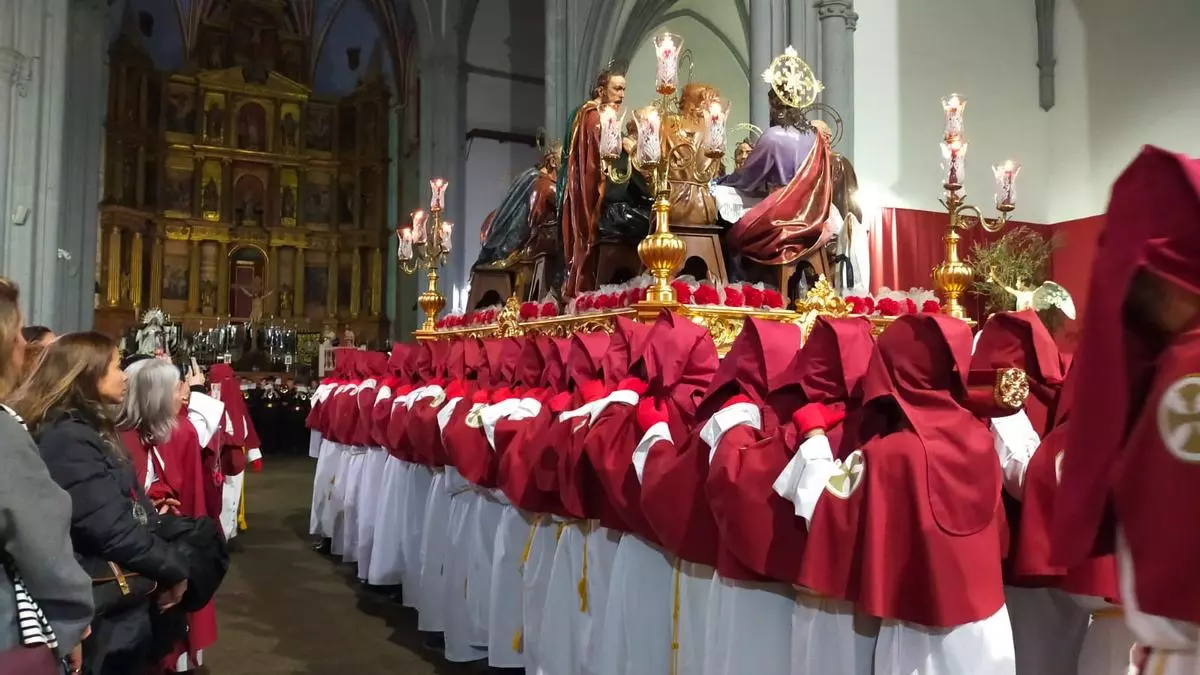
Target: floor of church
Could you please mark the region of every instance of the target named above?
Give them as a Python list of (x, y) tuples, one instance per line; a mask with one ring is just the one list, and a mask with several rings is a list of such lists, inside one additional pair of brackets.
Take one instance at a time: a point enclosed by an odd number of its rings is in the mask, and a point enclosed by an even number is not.
[(311, 550), (307, 533), (314, 462), (307, 458), (269, 457), (264, 472), (247, 475), (247, 531), (239, 537), (244, 551), (233, 554), (231, 568), (218, 594), (219, 640), (205, 655), (206, 667), (202, 672), (211, 675), (371, 675), (391, 673), (410, 675), (463, 675), (480, 672), (481, 668), (444, 662), (439, 653), (426, 649), (416, 628), (416, 614), (382, 594), (361, 588), (350, 566)]

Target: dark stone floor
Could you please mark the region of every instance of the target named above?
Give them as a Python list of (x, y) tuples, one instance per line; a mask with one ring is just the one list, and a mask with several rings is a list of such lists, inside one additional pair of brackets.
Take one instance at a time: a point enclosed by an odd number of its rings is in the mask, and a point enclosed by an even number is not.
[(312, 551), (307, 535), (314, 459), (269, 457), (262, 473), (248, 474), (246, 489), (248, 531), (238, 537), (245, 550), (233, 554), (231, 568), (216, 598), (220, 632), (217, 644), (205, 653), (207, 675), (465, 675), (481, 671), (479, 667), (445, 663), (439, 653), (424, 648), (416, 627), (416, 614), (381, 593), (362, 589), (351, 566)]

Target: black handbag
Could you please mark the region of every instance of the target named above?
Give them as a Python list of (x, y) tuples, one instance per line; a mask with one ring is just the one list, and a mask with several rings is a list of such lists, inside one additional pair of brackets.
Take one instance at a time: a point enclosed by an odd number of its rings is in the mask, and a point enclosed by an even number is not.
[(124, 570), (114, 562), (93, 558), (83, 558), (79, 560), (81, 567), (91, 576), (94, 603), (96, 616), (110, 616), (145, 602), (158, 588), (157, 582), (135, 573)]

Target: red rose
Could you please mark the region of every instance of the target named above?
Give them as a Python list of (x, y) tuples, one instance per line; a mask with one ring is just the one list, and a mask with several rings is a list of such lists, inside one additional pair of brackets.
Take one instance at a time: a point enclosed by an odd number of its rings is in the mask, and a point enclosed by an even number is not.
[(548, 301), (543, 303), (540, 310), (540, 316), (543, 318), (554, 317), (558, 315), (558, 307), (553, 301)]
[(522, 320), (528, 320), (537, 318), (539, 309), (537, 304), (533, 302), (525, 302), (520, 305), (519, 315)]
[(741, 307), (745, 305), (743, 293), (736, 287), (732, 286), (727, 286), (725, 289), (725, 296), (724, 305), (730, 307)]
[(862, 314), (865, 307), (861, 297), (856, 296), (847, 296), (843, 299), (850, 305), (850, 314)]
[(914, 301), (910, 298), (905, 298), (904, 309), (905, 313), (913, 314), (917, 313), (918, 309)]
[(939, 313), (941, 309), (940, 303), (936, 300), (927, 300), (922, 304), (921, 311), (923, 313)]
[(618, 307), (625, 307), (629, 306), (630, 302), (631, 292), (627, 289), (619, 292), (616, 296), (616, 302)]
[(685, 282), (681, 280), (677, 280), (670, 283), (675, 291), (677, 301), (682, 304), (691, 304), (693, 300), (693, 294), (689, 285)]
[(694, 302), (699, 305), (712, 305), (719, 303), (719, 295), (715, 287), (709, 284), (700, 284), (693, 294)]
[(763, 305), (771, 309), (779, 309), (783, 307), (783, 298), (780, 292), (772, 289), (767, 289), (763, 291)]
[(876, 306), (880, 314), (886, 317), (895, 317), (903, 314), (903, 307), (899, 302), (891, 298), (884, 298), (879, 300)]
[(633, 304), (645, 301), (646, 298), (647, 286), (638, 286), (630, 290), (630, 303)]
[(588, 293), (577, 297), (575, 307), (577, 312), (585, 312), (590, 310), (593, 306), (594, 297)]
[(870, 296), (866, 296), (862, 298), (864, 305), (864, 314), (869, 315), (874, 314), (877, 308), (876, 300)]
[(609, 294), (604, 294), (596, 297), (594, 301), (594, 308), (602, 311), (612, 309), (615, 305), (615, 299), (613, 295)]
[(742, 285), (741, 290), (743, 297), (745, 306), (751, 308), (759, 308), (763, 306), (764, 299), (764, 295), (763, 291), (751, 285)]

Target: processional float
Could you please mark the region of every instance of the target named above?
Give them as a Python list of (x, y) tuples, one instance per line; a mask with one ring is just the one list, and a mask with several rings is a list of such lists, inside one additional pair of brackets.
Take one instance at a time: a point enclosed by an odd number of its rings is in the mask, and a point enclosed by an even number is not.
[[(426, 317), (414, 336), (419, 340), (529, 336), (566, 337), (577, 333), (612, 330), (617, 317), (621, 316), (652, 323), (663, 311), (673, 311), (708, 329), (722, 355), (728, 351), (748, 317), (798, 324), (805, 338), (819, 316), (868, 316), (879, 333), (905, 310), (901, 302), (899, 312), (881, 311), (873, 305), (865, 312), (862, 304), (840, 296), (824, 276), (791, 307), (746, 306), (745, 302), (718, 304), (679, 297), (676, 276), (687, 254), (684, 242), (671, 231), (668, 176), (675, 160), (667, 147), (662, 124), (679, 115), (678, 74), (684, 39), (670, 32), (655, 36), (657, 100), (635, 113), (637, 153), (624, 173), (615, 167), (622, 148), (623, 117), (614, 106), (601, 110), (599, 156), (607, 180), (627, 181), (635, 167), (649, 177), (653, 192), (653, 231), (638, 244), (638, 254), (649, 275), (648, 283), (630, 299), (594, 304), (582, 309), (577, 302), (568, 303), (566, 313), (560, 313), (557, 305), (545, 307), (510, 296), (502, 307), (438, 319), (447, 302), (437, 286), (438, 272), (449, 250), (452, 224), (441, 219), (447, 182), (440, 178), (431, 179), (433, 225), (423, 210), (414, 211), (410, 222), (397, 229), (399, 263), (406, 274), (425, 269), (428, 289), (417, 300)], [(978, 224), (990, 233), (1002, 230), (1015, 206), (1015, 181), (1021, 166), (1011, 161), (995, 166), (997, 218), (988, 220), (978, 208), (967, 203), (963, 191), (967, 145), (964, 133), (965, 98), (953, 93), (942, 100), (946, 124), (941, 145), (945, 172), (942, 203), (948, 214), (943, 262), (931, 272), (937, 300), (911, 311), (938, 311), (967, 321), (960, 298), (970, 287), (975, 271), (958, 256), (959, 233)], [(780, 98), (799, 108), (829, 110), (840, 123), (837, 113), (815, 100), (823, 86), (791, 47), (763, 75)], [(711, 159), (724, 156), (729, 105), (721, 100), (708, 104), (701, 148)]]

